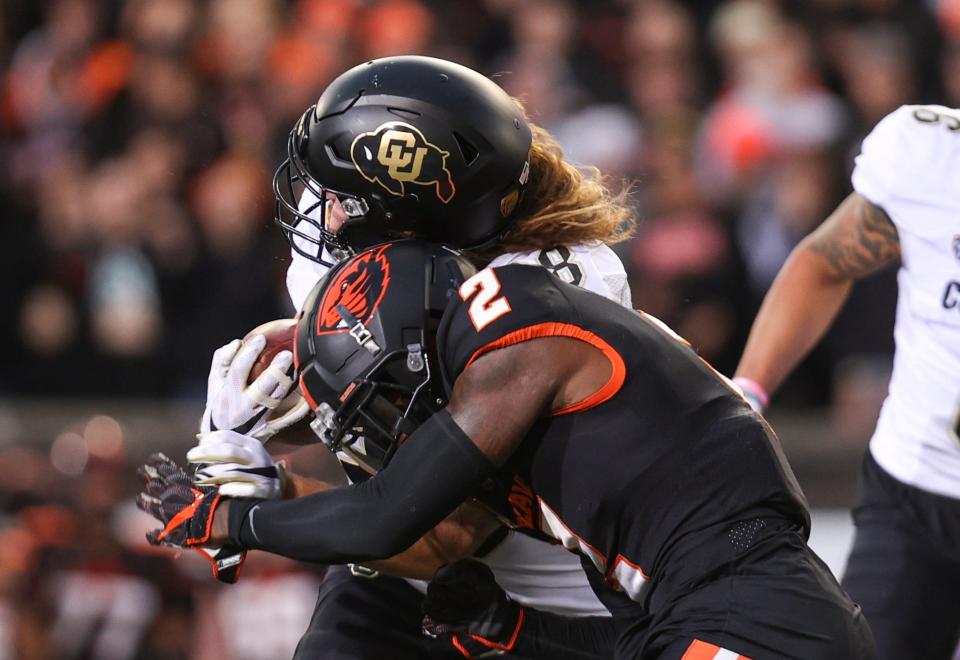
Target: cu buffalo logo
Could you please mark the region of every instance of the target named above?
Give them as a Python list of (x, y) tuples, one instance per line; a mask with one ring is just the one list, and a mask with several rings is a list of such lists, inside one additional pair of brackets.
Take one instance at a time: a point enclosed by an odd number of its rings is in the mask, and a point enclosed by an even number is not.
[(456, 189), (446, 163), (449, 153), (430, 143), (417, 128), (402, 122), (387, 122), (372, 132), (363, 133), (357, 136), (351, 145), (351, 158), (356, 168), (365, 179), (381, 186), (393, 195), (402, 196), (406, 194), (406, 184), (412, 184), (433, 187), (438, 200), (446, 204), (453, 198)]
[(364, 324), (370, 320), (387, 290), (390, 280), (390, 267), (384, 253), (389, 246), (384, 246), (356, 256), (341, 270), (336, 275), (324, 294), (317, 317), (316, 334), (328, 334), (349, 331), (352, 324), (347, 322), (343, 315), (344, 308), (355, 319)]

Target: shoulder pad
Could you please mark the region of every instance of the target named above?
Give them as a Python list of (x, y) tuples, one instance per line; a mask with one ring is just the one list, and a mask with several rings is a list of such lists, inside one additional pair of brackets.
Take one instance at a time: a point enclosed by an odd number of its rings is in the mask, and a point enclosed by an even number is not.
[(451, 385), (478, 351), (500, 342), (506, 345), (529, 339), (523, 332), (544, 323), (576, 323), (576, 315), (562, 291), (563, 284), (540, 266), (510, 265), (505, 267), (484, 269), (465, 281), (445, 312), (438, 331), (438, 354), (447, 383)]

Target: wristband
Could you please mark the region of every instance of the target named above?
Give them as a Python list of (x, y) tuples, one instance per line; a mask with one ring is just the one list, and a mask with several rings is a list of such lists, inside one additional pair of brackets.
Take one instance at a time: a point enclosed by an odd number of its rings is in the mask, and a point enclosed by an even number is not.
[(755, 400), (759, 406), (759, 412), (767, 407), (769, 402), (769, 396), (766, 391), (759, 383), (752, 379), (744, 377), (736, 377), (732, 379), (734, 383), (738, 385), (747, 397)]

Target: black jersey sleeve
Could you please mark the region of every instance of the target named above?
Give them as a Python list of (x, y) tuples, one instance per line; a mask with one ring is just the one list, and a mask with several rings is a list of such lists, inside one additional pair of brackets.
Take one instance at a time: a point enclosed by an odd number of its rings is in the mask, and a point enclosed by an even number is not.
[(228, 515), (230, 541), (238, 548), (264, 550), (295, 559), (320, 563), (345, 563), (387, 558), (408, 548), (451, 512), (494, 472), (495, 468), (446, 411), (440, 411), (415, 430), (397, 451), (389, 466), (376, 475), (360, 483), (289, 500), (232, 499)]
[(486, 268), (464, 282), (445, 310), (438, 332), (438, 353), (445, 382), (449, 387), (472, 360), (487, 350), (523, 341), (540, 336), (549, 336), (557, 334), (558, 325), (577, 326), (577, 315), (562, 291), (561, 283), (545, 269), (535, 266), (515, 264), (497, 268)]

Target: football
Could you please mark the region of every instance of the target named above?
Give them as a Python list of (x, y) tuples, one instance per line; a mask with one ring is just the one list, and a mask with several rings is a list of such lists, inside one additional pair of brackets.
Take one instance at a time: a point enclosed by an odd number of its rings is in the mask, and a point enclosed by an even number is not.
[(266, 346), (252, 366), (249, 377), (248, 382), (253, 382), (269, 365), (276, 355), (285, 350), (294, 351), (294, 337), (296, 325), (296, 319), (290, 318), (270, 321), (260, 325), (253, 329), (244, 336), (243, 341), (247, 342), (255, 336), (261, 334), (266, 337)]
[[(267, 322), (256, 327), (246, 334), (242, 341), (246, 341), (259, 334), (265, 335), (266, 341), (265, 347), (254, 363), (249, 374), (248, 382), (252, 383), (270, 364), (277, 354), (285, 350), (294, 351), (294, 337), (297, 320), (290, 317)], [(272, 453), (274, 448), (280, 449), (280, 445), (295, 446), (317, 442), (320, 440), (308, 425), (313, 418), (313, 414), (308, 414), (305, 418), (278, 433), (268, 440), (267, 447)], [(270, 419), (281, 416), (303, 401), (298, 388), (294, 387), (280, 405), (270, 413)], [(292, 378), (294, 373), (288, 373)]]

